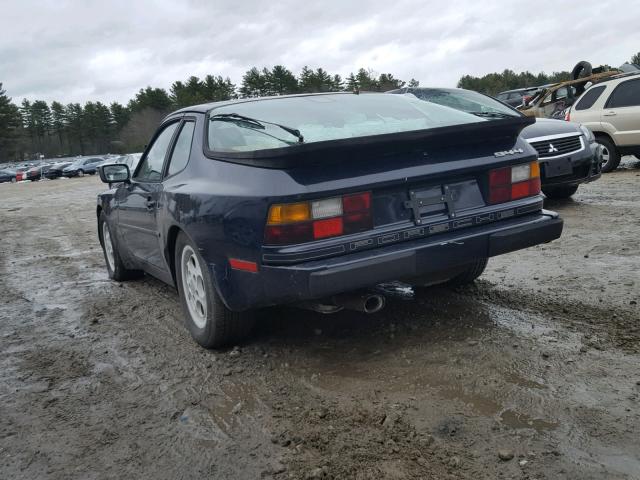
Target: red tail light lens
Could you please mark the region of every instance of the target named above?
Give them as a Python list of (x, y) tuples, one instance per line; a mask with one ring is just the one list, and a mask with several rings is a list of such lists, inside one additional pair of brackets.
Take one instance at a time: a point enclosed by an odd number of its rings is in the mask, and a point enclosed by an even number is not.
[(328, 219), (322, 220), (318, 220), (313, 223), (313, 235), (314, 239), (320, 239), (329, 237), (338, 236), (343, 234), (343, 217), (335, 217)]
[(371, 192), (362, 193), (307, 202), (292, 204), (278, 204), (270, 207), (267, 224), (265, 231), (265, 244), (277, 245), (301, 243), (363, 231), (373, 228), (371, 212)]
[(540, 173), (538, 161), (536, 162), (493, 170), (489, 172), (489, 203), (492, 204), (502, 203), (517, 199), (536, 195), (540, 193)]

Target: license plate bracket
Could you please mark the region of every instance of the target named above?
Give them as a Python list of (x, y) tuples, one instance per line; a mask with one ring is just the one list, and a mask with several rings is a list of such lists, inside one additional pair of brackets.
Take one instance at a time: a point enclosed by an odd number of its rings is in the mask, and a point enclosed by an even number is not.
[(423, 190), (413, 190), (409, 191), (409, 200), (404, 202), (406, 208), (412, 210), (414, 221), (417, 225), (422, 224), (422, 210), (429, 207), (441, 205), (451, 219), (456, 217), (455, 204), (457, 193), (447, 185), (443, 185), (439, 187), (434, 187)]
[(571, 158), (562, 158), (554, 160), (545, 162), (545, 177), (549, 178), (572, 174), (573, 168)]

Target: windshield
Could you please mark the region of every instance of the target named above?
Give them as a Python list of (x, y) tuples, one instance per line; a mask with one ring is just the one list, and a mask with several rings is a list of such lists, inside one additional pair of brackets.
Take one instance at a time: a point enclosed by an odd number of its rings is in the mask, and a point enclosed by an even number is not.
[(430, 103), (423, 102), (410, 95), (362, 94), (339, 94), (277, 98), (226, 105), (212, 110), (209, 117), (208, 144), (211, 151), (240, 152), (272, 149), (301, 144), (300, 139), (293, 131), (298, 131), (303, 138), (303, 143), (308, 143), (428, 129), (484, 121), (476, 116)]
[(519, 117), (522, 115), (490, 97), (472, 91), (460, 89), (415, 89), (410, 92), (422, 100), (449, 107), (457, 110), (474, 114), (490, 120), (508, 117)]

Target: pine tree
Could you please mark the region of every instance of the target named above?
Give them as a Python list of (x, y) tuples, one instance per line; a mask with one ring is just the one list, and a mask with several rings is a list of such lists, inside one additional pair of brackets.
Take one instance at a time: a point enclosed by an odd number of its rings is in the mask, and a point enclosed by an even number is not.
[(267, 94), (266, 77), (255, 67), (252, 68), (244, 74), (241, 87), (239, 91), (241, 97), (245, 98), (263, 96)]
[(66, 114), (65, 107), (60, 103), (54, 100), (51, 104), (51, 123), (52, 133), (56, 135), (58, 139), (60, 149), (60, 153), (64, 153), (64, 138), (66, 131)]
[(19, 109), (6, 94), (2, 87), (2, 83), (0, 83), (0, 163), (15, 157), (18, 149), (18, 137), (22, 121)]

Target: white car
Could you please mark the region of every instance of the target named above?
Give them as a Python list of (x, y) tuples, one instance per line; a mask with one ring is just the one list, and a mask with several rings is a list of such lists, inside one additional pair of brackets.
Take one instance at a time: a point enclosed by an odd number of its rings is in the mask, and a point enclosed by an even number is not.
[(640, 159), (640, 71), (612, 76), (593, 85), (586, 90), (567, 114), (566, 119), (583, 125), (590, 129), (595, 136), (597, 142), (603, 146), (603, 161), (602, 172), (608, 172), (614, 170), (618, 166), (622, 155), (633, 154)]

